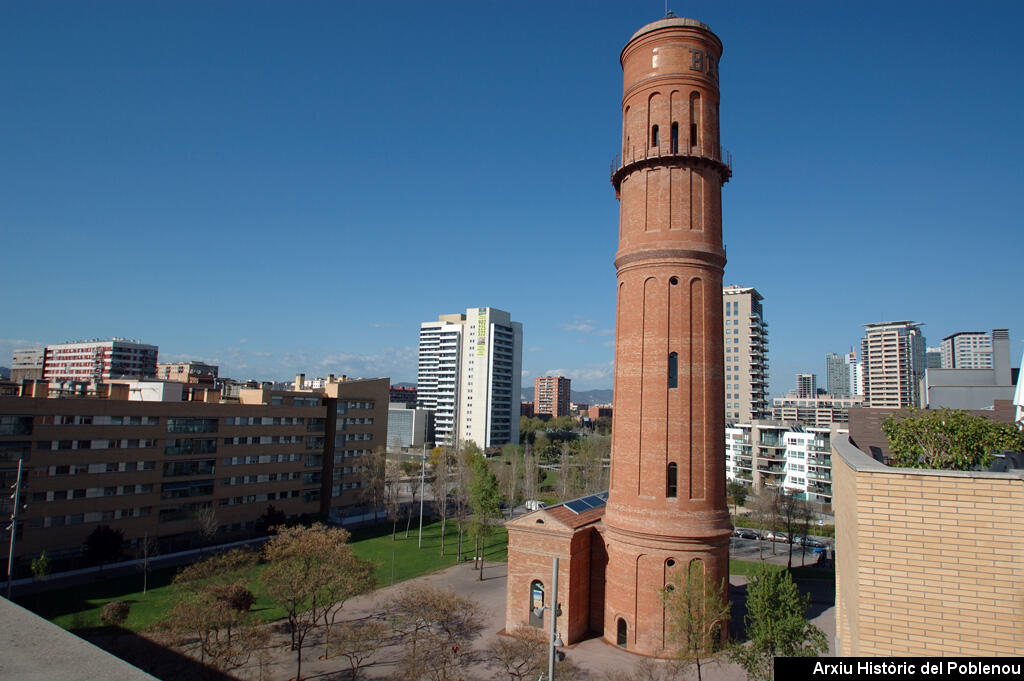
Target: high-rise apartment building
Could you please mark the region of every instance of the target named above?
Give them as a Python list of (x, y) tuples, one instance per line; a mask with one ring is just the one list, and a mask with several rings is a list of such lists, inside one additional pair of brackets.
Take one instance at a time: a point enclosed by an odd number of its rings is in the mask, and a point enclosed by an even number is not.
[(853, 394), (852, 385), (854, 378), (851, 366), (856, 364), (856, 357), (854, 352), (844, 354), (832, 353), (826, 353), (826, 378), (828, 394), (837, 397), (847, 397)]
[(724, 350), (725, 376), (725, 413), (727, 422), (744, 421), (767, 418), (769, 413), (768, 392), (768, 332), (761, 302), (763, 298), (754, 288), (731, 285), (723, 289)]
[(420, 408), (435, 409), (435, 436), (438, 442), (451, 442), (456, 438), (473, 442), (484, 448), (518, 441), (521, 381), (522, 324), (511, 320), (509, 313), (493, 308), (467, 308), (466, 314), (441, 315), (437, 321), (421, 323), (417, 386), (417, 398)]
[(993, 367), (992, 348), (992, 336), (986, 332), (959, 332), (943, 338), (940, 345), (941, 359), (941, 368), (950, 369), (989, 369)]
[(928, 347), (926, 350), (926, 368), (942, 368), (942, 351), (941, 347)]
[(417, 393), (417, 406), (435, 411), (435, 436), (438, 443), (449, 443), (454, 441), (458, 403), (457, 399), (460, 377), (462, 338), (465, 322), (465, 315), (461, 314), (440, 315), (437, 322), (425, 322), (421, 324), (419, 338)]
[(43, 371), (43, 378), (50, 382), (72, 381), (90, 383), (98, 383), (120, 378), (150, 378), (156, 376), (158, 347), (122, 338), (115, 338), (110, 340), (97, 340), (50, 345), (46, 346)]
[(816, 375), (808, 373), (801, 373), (796, 375), (796, 396), (800, 398), (809, 398), (817, 395)]
[(920, 324), (909, 321), (895, 321), (865, 324), (866, 331), (861, 343), (865, 407), (889, 407), (896, 408), (920, 405), (921, 382), (925, 371), (925, 340)]
[(560, 376), (544, 376), (535, 378), (534, 402), (534, 411), (536, 415), (547, 415), (553, 418), (570, 415), (570, 407), (571, 379)]

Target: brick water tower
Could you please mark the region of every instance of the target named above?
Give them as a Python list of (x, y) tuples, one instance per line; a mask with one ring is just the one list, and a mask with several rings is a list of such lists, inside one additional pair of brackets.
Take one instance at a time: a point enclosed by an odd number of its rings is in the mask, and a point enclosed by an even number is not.
[(704, 23), (669, 15), (636, 31), (619, 56), (624, 73), (622, 158), (611, 178), (621, 205), (617, 258), (617, 299), (613, 432), (610, 489), (602, 527), (608, 556), (604, 594), (604, 639), (644, 655), (669, 656), (673, 652), (659, 593), (676, 569), (703, 569), (718, 585), (727, 581), (730, 525), (725, 495), (722, 286), (725, 257), (721, 227), (721, 188), (732, 172), (720, 146), (718, 68), (723, 43)]

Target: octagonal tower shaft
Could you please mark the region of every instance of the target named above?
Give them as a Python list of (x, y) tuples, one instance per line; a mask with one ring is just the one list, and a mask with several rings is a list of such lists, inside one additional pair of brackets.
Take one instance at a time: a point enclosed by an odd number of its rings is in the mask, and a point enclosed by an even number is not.
[(617, 304), (613, 424), (610, 492), (604, 520), (608, 557), (604, 626), (606, 640), (641, 654), (667, 656), (673, 653), (659, 592), (675, 571), (690, 565), (703, 570), (718, 584), (727, 583), (730, 525), (725, 497), (722, 284), (725, 259), (721, 228), (721, 186), (732, 174), (720, 148), (718, 70), (723, 45), (707, 26), (689, 19), (667, 17), (641, 28), (620, 54), (624, 76), (622, 158), (611, 178), (621, 205), (617, 256)]

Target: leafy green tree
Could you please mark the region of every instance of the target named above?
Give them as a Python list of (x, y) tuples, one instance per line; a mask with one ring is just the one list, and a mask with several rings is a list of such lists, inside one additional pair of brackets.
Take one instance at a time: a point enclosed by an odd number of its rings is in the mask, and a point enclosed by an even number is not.
[(470, 527), (470, 532), (474, 539), (480, 580), (482, 580), (483, 562), (483, 552), (487, 539), (493, 531), (492, 522), (499, 518), (501, 495), (497, 479), (489, 467), (485, 458), (481, 456), (477, 456), (470, 460), (470, 466), (472, 475), (469, 492), (469, 500), (473, 515)]
[(734, 480), (727, 483), (727, 495), (732, 500), (734, 507), (734, 515), (738, 515), (738, 506), (744, 505), (749, 493), (749, 488), (743, 483)]
[(946, 409), (934, 411), (911, 409), (891, 415), (881, 426), (887, 437), (891, 456), (890, 463), (901, 467), (964, 470), (984, 469), (990, 465), (993, 453), (1001, 450), (1024, 451), (1024, 434), (1011, 424), (993, 422), (983, 417), (973, 416), (963, 411)]
[(821, 655), (829, 651), (825, 634), (805, 619), (809, 604), (809, 597), (801, 596), (788, 571), (762, 565), (748, 585), (746, 602), (747, 610), (745, 621), (749, 644), (734, 647), (730, 653), (730, 658), (744, 668), (752, 681), (771, 681), (773, 677), (773, 661), (775, 656), (796, 657), (811, 657)]
[(721, 649), (730, 611), (725, 584), (717, 584), (707, 575), (702, 563), (696, 559), (687, 566), (674, 570), (667, 585), (660, 591), (665, 610), (665, 617), (675, 643), (677, 657), (684, 667), (695, 666), (698, 681), (702, 680), (702, 667), (711, 655)]
[(44, 549), (39, 556), (31, 561), (30, 568), (34, 578), (41, 581), (47, 579), (51, 572), (51, 562)]

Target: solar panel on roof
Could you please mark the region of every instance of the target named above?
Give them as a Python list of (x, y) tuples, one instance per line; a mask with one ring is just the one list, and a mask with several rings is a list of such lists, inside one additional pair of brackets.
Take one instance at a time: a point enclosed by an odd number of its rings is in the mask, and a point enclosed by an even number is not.
[(587, 510), (605, 505), (607, 502), (608, 492), (604, 491), (600, 493), (568, 501), (563, 504), (564, 506), (577, 515)]

